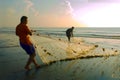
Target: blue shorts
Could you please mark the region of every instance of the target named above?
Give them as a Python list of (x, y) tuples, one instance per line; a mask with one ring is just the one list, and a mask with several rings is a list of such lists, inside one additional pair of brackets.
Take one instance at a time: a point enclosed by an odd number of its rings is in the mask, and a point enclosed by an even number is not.
[(33, 45), (30, 45), (24, 44), (20, 42), (20, 46), (26, 51), (26, 53), (30, 55), (35, 54), (35, 49)]

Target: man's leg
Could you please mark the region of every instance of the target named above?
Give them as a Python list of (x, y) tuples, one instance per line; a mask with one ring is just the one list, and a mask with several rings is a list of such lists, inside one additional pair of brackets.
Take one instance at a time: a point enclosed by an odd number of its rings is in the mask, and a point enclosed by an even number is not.
[(37, 62), (35, 58), (36, 54), (35, 53), (31, 55), (31, 59), (34, 64), (36, 68), (39, 68), (40, 66)]
[(30, 70), (31, 69), (30, 65), (32, 62), (31, 57), (30, 55), (26, 64), (25, 69)]
[(37, 62), (35, 58), (36, 54), (35, 53), (31, 55), (30, 54), (30, 58), (31, 60), (29, 61), (33, 62), (36, 68), (39, 68), (40, 66)]
[(68, 40), (70, 43), (70, 36), (68, 36)]
[(40, 67), (39, 63), (38, 65), (35, 58), (36, 54), (35, 53), (31, 55), (30, 55), (27, 63), (25, 67), (25, 69), (30, 70), (31, 68), (30, 69), (30, 64), (33, 62), (37, 69), (38, 68)]

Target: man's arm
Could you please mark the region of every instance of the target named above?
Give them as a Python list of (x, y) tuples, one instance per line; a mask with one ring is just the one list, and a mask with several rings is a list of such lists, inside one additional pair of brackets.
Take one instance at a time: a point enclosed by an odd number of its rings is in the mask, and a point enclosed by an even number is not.
[(26, 26), (26, 30), (29, 35), (32, 35), (32, 31), (27, 27), (29, 26)]
[(28, 34), (31, 35), (32, 35), (32, 34), (31, 30)]

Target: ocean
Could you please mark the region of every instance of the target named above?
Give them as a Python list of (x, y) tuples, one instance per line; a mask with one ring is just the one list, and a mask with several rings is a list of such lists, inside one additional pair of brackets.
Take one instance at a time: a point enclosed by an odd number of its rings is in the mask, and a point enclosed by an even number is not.
[[(83, 28), (75, 28), (74, 31), (74, 37), (82, 37), (97, 38), (101, 38), (116, 39), (120, 39), (120, 28), (102, 28), (90, 27), (92, 28), (88, 27), (90, 28), (86, 27), (81, 27)], [(42, 27), (38, 27), (34, 28), (30, 28), (37, 31), (36, 32), (36, 33), (44, 35), (47, 35), (59, 37), (65, 37), (66, 33), (65, 35), (65, 30), (66, 32), (67, 28), (48, 28), (44, 27), (46, 28)], [(15, 34), (15, 27), (1, 27), (0, 29), (0, 33), (11, 34)]]
[[(80, 28), (75, 28), (74, 31), (74, 37), (78, 37), (91, 38), (95, 38), (110, 39), (115, 39), (119, 40), (120, 38), (120, 28), (94, 28), (96, 27), (92, 28), (92, 27), (90, 28), (86, 27), (82, 28), (84, 27)], [(0, 48), (12, 47), (19, 46), (17, 45), (18, 43), (18, 38), (15, 34), (15, 27), (1, 27), (0, 30)], [(35, 27), (37, 28), (32, 28), (30, 29), (36, 30), (36, 34), (47, 35), (51, 36), (52, 37), (62, 38), (66, 38), (66, 33), (64, 32), (68, 29), (66, 28), (58, 28), (52, 27), (54, 28), (39, 27)]]
[[(74, 37), (81, 37), (96, 38), (100, 38), (115, 39), (120, 39), (120, 28), (94, 28), (96, 27), (92, 28), (85, 27), (83, 28), (75, 28), (74, 31)], [(66, 32), (67, 28), (34, 28), (37, 32), (38, 33), (46, 35), (49, 35), (59, 37), (65, 37), (66, 33), (65, 35), (65, 30)]]

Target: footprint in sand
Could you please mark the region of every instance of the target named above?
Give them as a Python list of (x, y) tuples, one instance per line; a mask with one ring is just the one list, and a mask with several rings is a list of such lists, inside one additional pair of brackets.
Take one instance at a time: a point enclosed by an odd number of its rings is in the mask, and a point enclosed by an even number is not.
[(40, 48), (43, 49), (43, 47)]
[(47, 52), (48, 55), (53, 56), (50, 52)]
[(101, 71), (101, 76), (105, 75), (104, 74), (104, 71)]
[(98, 47), (98, 45), (95, 45), (95, 47)]
[(45, 49), (42, 51), (47, 52), (47, 50)]
[(47, 52), (45, 53), (51, 56), (53, 56), (49, 51), (48, 53), (46, 49), (43, 49), (44, 52)]
[(84, 69), (80, 72), (84, 72), (85, 70)]
[(61, 41), (60, 37), (58, 40)]
[(74, 50), (71, 50), (75, 53), (78, 53)]
[(115, 52), (118, 52), (116, 49)]
[(102, 48), (103, 51), (105, 51), (105, 48)]
[(80, 44), (80, 43), (81, 42), (77, 43)]

